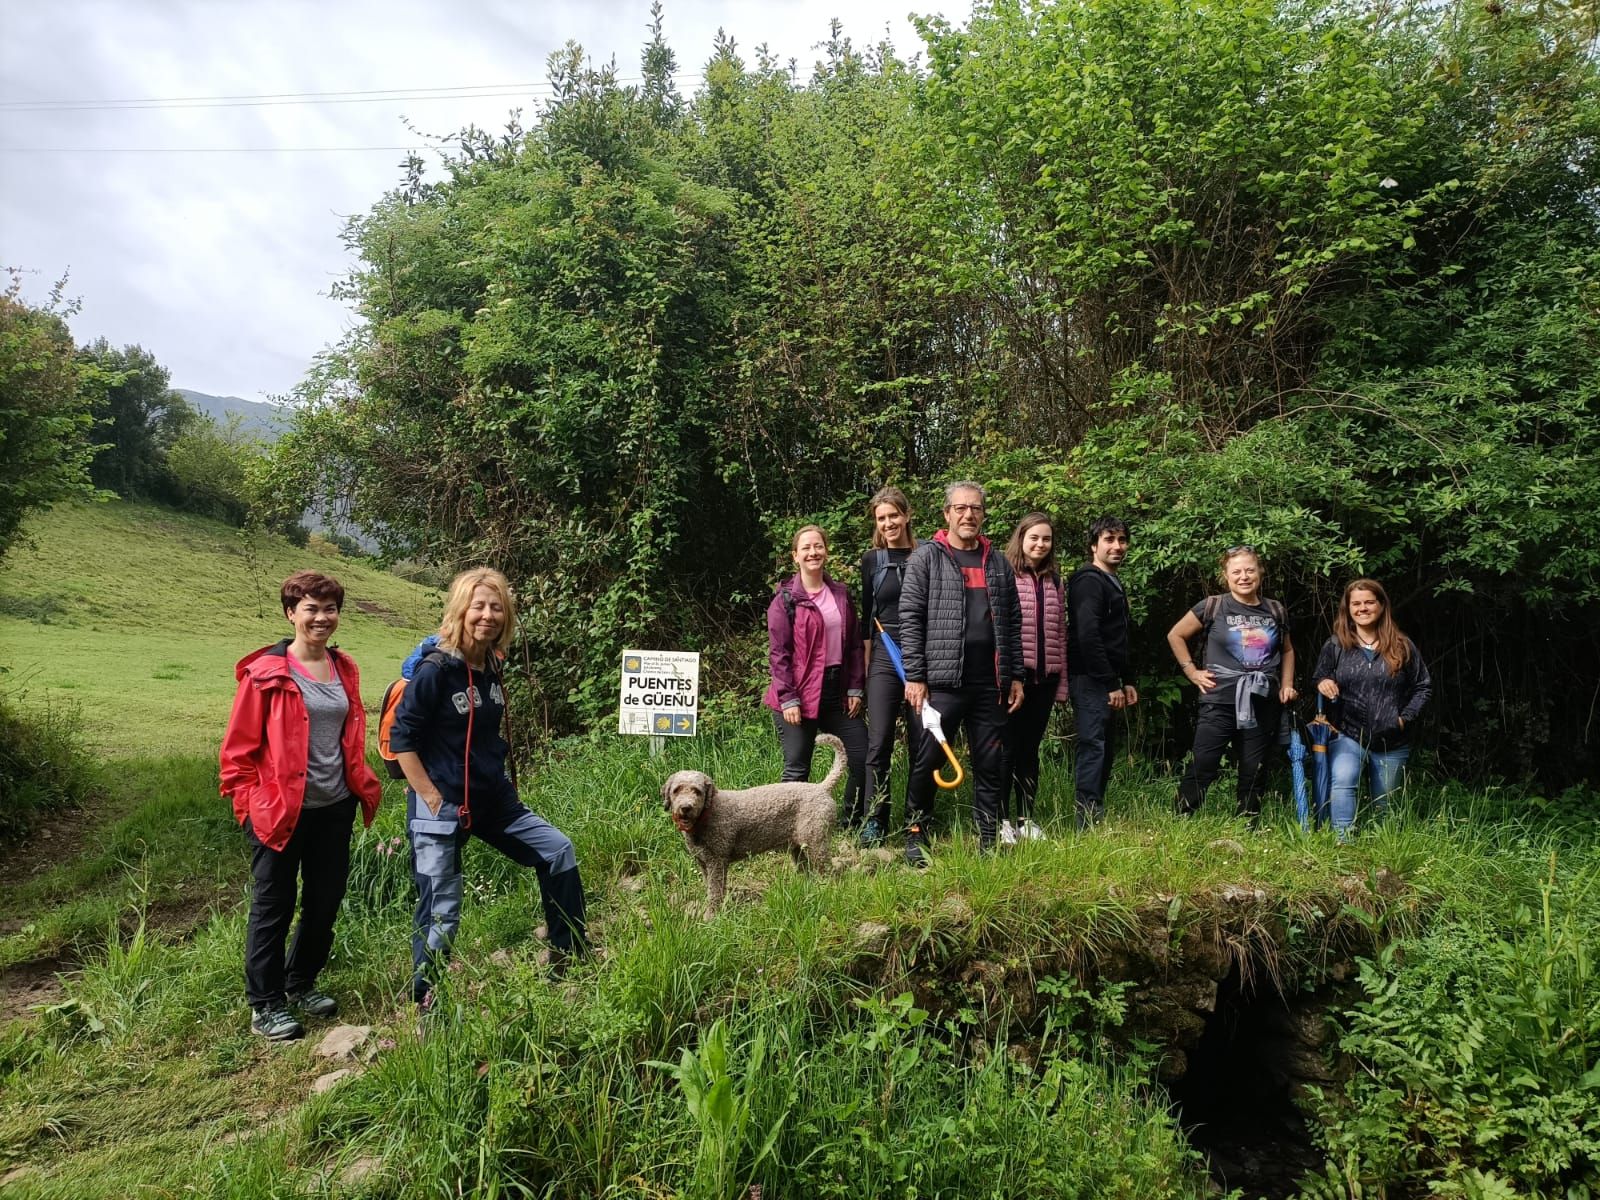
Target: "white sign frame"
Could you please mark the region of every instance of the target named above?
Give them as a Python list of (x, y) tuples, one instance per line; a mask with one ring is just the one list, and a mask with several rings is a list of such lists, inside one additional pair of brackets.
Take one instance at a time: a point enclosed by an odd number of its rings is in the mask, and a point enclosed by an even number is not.
[(647, 735), (653, 737), (694, 737), (698, 728), (700, 654), (693, 652), (623, 649), (620, 664), (618, 732), (623, 735)]

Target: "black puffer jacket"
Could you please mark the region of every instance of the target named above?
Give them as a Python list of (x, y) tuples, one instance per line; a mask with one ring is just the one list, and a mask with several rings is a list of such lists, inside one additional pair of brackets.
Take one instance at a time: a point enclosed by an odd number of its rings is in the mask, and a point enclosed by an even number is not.
[[(933, 540), (920, 543), (907, 562), (899, 603), (901, 641), (907, 680), (945, 689), (961, 688), (964, 677), (966, 598), (962, 573), (940, 530)], [(1021, 624), (1012, 567), (985, 537), (980, 539), (996, 649), (995, 676), (1002, 697), (1013, 680), (1023, 679), (1024, 667), (1021, 644)]]
[(1408, 744), (1411, 727), (1432, 694), (1431, 676), (1415, 644), (1406, 638), (1409, 654), (1399, 671), (1391, 676), (1381, 654), (1370, 661), (1360, 649), (1345, 649), (1336, 637), (1329, 637), (1323, 646), (1313, 676), (1314, 684), (1330, 678), (1339, 685), (1340, 695), (1331, 716), (1343, 735), (1354, 737), (1369, 749), (1392, 750)]

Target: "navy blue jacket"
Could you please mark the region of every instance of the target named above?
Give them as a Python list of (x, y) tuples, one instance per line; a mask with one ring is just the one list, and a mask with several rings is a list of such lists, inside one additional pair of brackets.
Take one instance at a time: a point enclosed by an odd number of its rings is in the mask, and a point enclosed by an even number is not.
[[(441, 650), (429, 654), (414, 672), (396, 710), (390, 737), (391, 750), (417, 752), (428, 775), (446, 801), (458, 805), (462, 798), (468, 734), (468, 665), (460, 656)], [(471, 801), (475, 807), (479, 799), (500, 798), (510, 780), (507, 770), (508, 746), (501, 733), (506, 698), (500, 676), (492, 669), (471, 671)]]
[(1331, 635), (1320, 650), (1312, 682), (1333, 678), (1341, 694), (1330, 717), (1343, 735), (1354, 737), (1370, 749), (1385, 750), (1408, 745), (1411, 726), (1431, 696), (1431, 676), (1415, 644), (1406, 639), (1410, 654), (1400, 670), (1391, 676), (1385, 659), (1377, 654), (1370, 660), (1360, 648), (1346, 649)]

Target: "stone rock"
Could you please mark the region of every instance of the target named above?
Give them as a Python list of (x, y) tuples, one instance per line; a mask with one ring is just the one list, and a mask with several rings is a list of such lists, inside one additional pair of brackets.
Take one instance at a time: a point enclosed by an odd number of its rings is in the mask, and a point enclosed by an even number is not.
[(857, 951), (880, 956), (888, 947), (892, 930), (888, 925), (878, 922), (860, 922), (853, 931), (852, 940), (853, 946)]
[(320, 1076), (311, 1085), (311, 1095), (322, 1095), (329, 1091), (345, 1079), (350, 1077), (356, 1073), (353, 1068), (340, 1068)]
[(492, 964), (503, 967), (511, 966), (512, 961), (512, 957), (509, 951), (503, 948), (497, 950), (490, 954), (488, 961)]
[(953, 893), (944, 897), (936, 908), (936, 913), (943, 924), (965, 927), (971, 924), (975, 916), (970, 904), (963, 896)]
[(37, 1172), (37, 1168), (30, 1164), (22, 1164), (0, 1176), (0, 1187), (4, 1187), (21, 1180)]
[(382, 1171), (383, 1165), (382, 1159), (375, 1156), (364, 1155), (351, 1162), (339, 1175), (339, 1184), (344, 1188), (357, 1188)]
[(630, 894), (641, 894), (647, 886), (647, 877), (640, 875), (633, 875), (621, 880), (618, 885), (621, 890)]
[(898, 862), (898, 858), (893, 851), (883, 847), (875, 847), (865, 851), (863, 858), (881, 866), (893, 866)]
[(1226, 852), (1236, 857), (1242, 857), (1246, 852), (1245, 847), (1235, 839), (1229, 838), (1218, 838), (1208, 843), (1208, 849)]
[(1266, 900), (1266, 893), (1261, 889), (1254, 889), (1231, 884), (1226, 886), (1221, 890), (1220, 897), (1225, 903), (1237, 905), (1256, 904), (1264, 904)]
[(1323, 1083), (1334, 1082), (1335, 1076), (1323, 1055), (1318, 1051), (1297, 1047), (1288, 1052), (1284, 1057), (1284, 1065), (1292, 1077), (1302, 1082)]
[(372, 1026), (341, 1024), (329, 1030), (317, 1047), (314, 1054), (318, 1057), (328, 1059), (353, 1059), (372, 1034)]
[(1403, 894), (1407, 890), (1407, 886), (1402, 878), (1385, 867), (1378, 870), (1375, 876), (1376, 889), (1379, 895), (1387, 899), (1394, 899)]

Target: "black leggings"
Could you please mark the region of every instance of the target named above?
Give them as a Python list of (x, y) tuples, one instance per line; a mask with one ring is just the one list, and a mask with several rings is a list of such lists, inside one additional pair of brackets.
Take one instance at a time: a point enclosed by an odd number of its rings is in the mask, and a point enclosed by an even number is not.
[(817, 717), (791, 725), (785, 721), (781, 712), (773, 713), (784, 761), (782, 781), (808, 780), (810, 776), (815, 740), (819, 733), (829, 733), (839, 737), (845, 747), (848, 770), (848, 777), (844, 796), (838, 805), (842, 823), (847, 827), (859, 822), (860, 800), (864, 785), (867, 733), (863, 718), (847, 716), (842, 685), (842, 670), (836, 667), (826, 669)]
[[(918, 726), (904, 701), (904, 686), (881, 644), (874, 651), (866, 683), (866, 703), (868, 730), (865, 782), (862, 803), (865, 816), (876, 820), (883, 830), (889, 829), (892, 806), (889, 790), (891, 767), (897, 727), (905, 730), (909, 736)], [(908, 778), (911, 763), (908, 752)]]
[(1051, 675), (1039, 682), (1025, 683), (1023, 703), (1018, 710), (1008, 715), (1005, 736), (1010, 768), (1008, 790), (1011, 801), (1002, 796), (999, 815), (1003, 819), (1027, 820), (1031, 818), (1040, 778), (1040, 747), (1049, 722), (1051, 711), (1060, 683), (1060, 675)]
[(1259, 813), (1264, 782), (1263, 765), (1269, 749), (1276, 737), (1280, 705), (1276, 697), (1254, 696), (1252, 700), (1257, 725), (1252, 729), (1240, 729), (1236, 723), (1233, 704), (1201, 703), (1195, 735), (1192, 760), (1179, 781), (1177, 812), (1185, 815), (1196, 811), (1203, 801), (1207, 790), (1217, 777), (1223, 752), (1232, 744), (1237, 766), (1236, 815), (1254, 816)]

